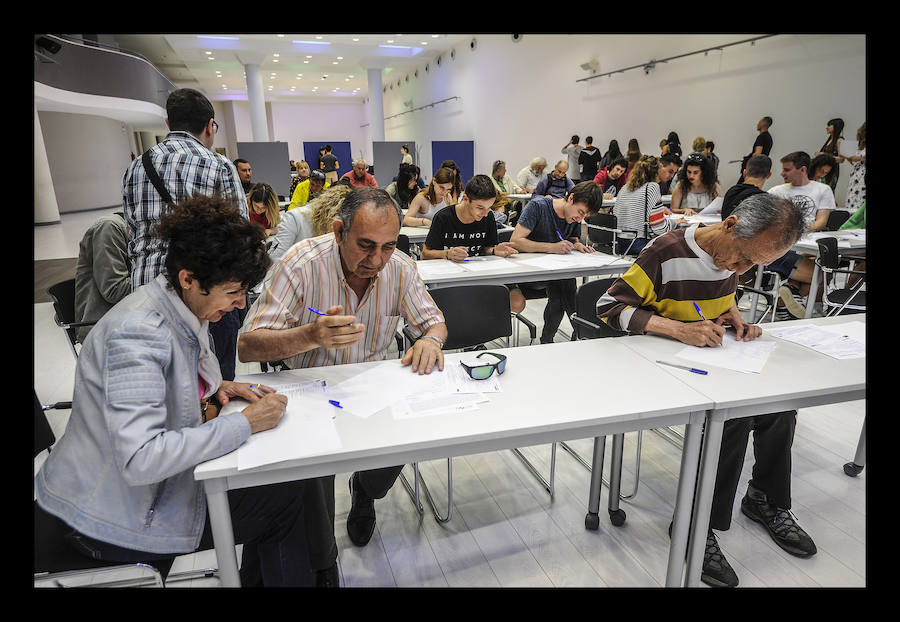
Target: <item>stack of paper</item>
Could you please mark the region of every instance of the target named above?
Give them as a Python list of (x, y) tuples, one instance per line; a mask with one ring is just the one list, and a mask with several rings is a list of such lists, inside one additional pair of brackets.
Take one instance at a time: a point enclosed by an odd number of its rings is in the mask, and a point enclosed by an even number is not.
[(866, 353), (865, 324), (857, 321), (852, 321), (844, 323), (829, 325), (804, 325), (768, 328), (767, 332), (772, 335), (812, 349), (837, 359), (845, 359), (864, 358)]
[(448, 260), (421, 260), (416, 262), (417, 269), (421, 277), (425, 279), (447, 274), (452, 274), (463, 273), (466, 271), (458, 264)]
[(703, 366), (713, 366), (746, 373), (760, 373), (776, 345), (774, 341), (767, 341), (755, 340), (746, 342), (736, 340), (733, 332), (727, 332), (721, 346), (711, 347), (702, 347), (688, 346), (677, 352), (676, 356), (699, 364)]

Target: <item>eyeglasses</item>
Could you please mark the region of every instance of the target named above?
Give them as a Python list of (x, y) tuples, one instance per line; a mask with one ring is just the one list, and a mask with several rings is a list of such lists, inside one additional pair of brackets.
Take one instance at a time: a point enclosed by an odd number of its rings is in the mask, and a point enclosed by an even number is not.
[(507, 356), (491, 352), (483, 352), (476, 357), (479, 358), (484, 355), (490, 355), (499, 359), (498, 363), (487, 363), (483, 365), (470, 366), (460, 360), (460, 362), (470, 377), (476, 380), (483, 380), (489, 378), (493, 373), (495, 368), (500, 376), (505, 370)]
[(214, 119), (212, 122), (214, 133), (214, 134), (218, 132), (219, 127), (216, 121)]

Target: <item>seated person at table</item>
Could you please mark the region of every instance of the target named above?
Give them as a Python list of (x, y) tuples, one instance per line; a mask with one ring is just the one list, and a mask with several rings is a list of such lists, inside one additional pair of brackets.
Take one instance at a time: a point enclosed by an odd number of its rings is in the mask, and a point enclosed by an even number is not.
[(343, 200), (353, 188), (347, 180), (340, 180), (335, 185), (323, 190), (321, 194), (304, 205), (284, 213), (275, 235), (269, 248), (269, 254), (273, 261), (277, 260), (283, 255), (295, 244), (303, 240), (330, 232), (334, 216)]
[[(79, 252), (76, 265), (74, 301), (75, 307), (75, 323), (96, 322), (120, 300), (132, 291), (131, 266), (128, 254), (128, 228), (122, 212), (115, 213), (99, 218), (84, 234), (79, 244)], [(93, 326), (89, 325), (76, 328), (76, 341), (82, 344)]]
[(624, 157), (620, 157), (610, 163), (606, 168), (600, 169), (594, 177), (593, 182), (600, 186), (603, 191), (603, 195), (604, 199), (610, 199), (614, 198), (625, 184), (624, 175), (627, 168), (627, 161)]
[[(632, 333), (651, 333), (669, 337), (692, 346), (718, 346), (728, 340), (752, 341), (763, 333), (759, 326), (746, 323), (737, 308), (734, 296), (739, 276), (755, 265), (765, 265), (786, 252), (801, 236), (803, 229), (802, 213), (790, 202), (764, 192), (746, 198), (724, 222), (710, 226), (695, 225), (659, 236), (648, 245), (625, 274), (616, 280), (597, 304), (597, 315), (612, 327)], [(744, 463), (750, 430), (754, 431), (754, 464), (747, 492), (741, 502), (741, 511), (752, 520), (763, 524), (774, 541), (789, 553), (805, 558), (816, 553), (816, 546), (791, 513), (791, 448), (796, 420), (796, 410), (734, 419), (725, 422), (712, 505), (702, 573), (702, 582), (715, 586), (736, 586), (739, 579), (721, 552), (713, 530), (729, 529), (734, 501)], [(726, 336), (726, 325), (735, 328), (735, 337)], [(701, 320), (693, 304), (697, 303), (706, 319)]]
[(291, 201), (288, 207), (289, 211), (303, 205), (320, 194), (324, 188), (330, 187), (331, 183), (326, 180), (325, 173), (318, 169), (310, 172), (309, 178), (297, 184), (292, 195)]
[[(834, 195), (829, 185), (818, 182), (812, 182), (807, 175), (811, 162), (809, 155), (804, 152), (793, 152), (781, 158), (782, 168), (781, 175), (785, 183), (771, 188), (768, 192), (777, 196), (790, 200), (800, 209), (804, 216), (805, 231), (816, 232), (824, 230), (831, 212), (835, 207)], [(804, 291), (808, 292), (808, 286), (812, 278), (812, 262), (803, 262), (803, 255), (790, 249), (785, 255), (765, 268), (775, 272), (788, 282), (786, 286), (787, 293), (780, 292), (776, 313), (776, 319), (789, 319), (791, 315), (798, 317), (805, 315), (801, 302)]]
[[(656, 180), (660, 187), (661, 196), (670, 195), (670, 186), (674, 177), (682, 165), (680, 157), (670, 154), (665, 154), (659, 158), (659, 165), (657, 178)], [(670, 210), (667, 214), (671, 214)]]
[[(422, 255), (423, 260), (436, 259), (446, 259), (457, 262), (463, 261), (472, 256), (491, 255), (506, 257), (519, 252), (508, 242), (498, 242), (497, 228), (494, 219), (492, 207), (497, 198), (495, 186), (487, 175), (476, 175), (467, 183), (458, 203), (444, 208), (436, 214), (423, 246)], [(510, 291), (510, 305), (511, 311), (518, 313), (525, 309), (525, 298), (518, 288), (512, 287)]]
[(405, 213), (409, 208), (410, 204), (418, 193), (417, 180), (419, 176), (419, 168), (411, 164), (401, 164), (396, 179), (384, 188), (397, 206)]
[[(275, 427), (284, 414), (287, 398), (260, 384), (260, 396), (248, 384), (224, 381), (211, 347), (207, 324), (246, 304), (246, 290), (264, 277), (270, 261), (264, 250), (262, 230), (242, 216), (236, 205), (198, 194), (167, 210), (155, 230), (168, 247), (163, 273), (130, 294), (104, 315), (87, 337), (77, 363), (71, 415), (68, 425), (34, 480), (38, 505), (70, 526), (69, 545), (89, 558), (126, 562), (158, 560), (167, 573), (174, 556), (213, 546), (204, 490), (193, 474), (194, 466), (233, 451), (255, 433)], [(294, 586), (306, 584), (310, 565), (301, 514), (304, 510), (306, 482), (296, 481), (228, 491), (235, 542), (244, 544), (240, 574), (243, 585)], [(237, 396), (251, 403), (241, 411), (215, 417), (215, 402), (222, 406)]]
[(275, 191), (270, 185), (263, 183), (258, 183), (253, 185), (247, 197), (249, 217), (250, 221), (259, 224), (264, 230), (266, 237), (273, 235), (277, 232), (281, 218), (278, 197)]
[(811, 159), (808, 176), (811, 181), (816, 181), (826, 183), (825, 178), (839, 165), (833, 155), (826, 153), (820, 153)]
[(765, 155), (757, 155), (751, 157), (747, 162), (741, 176), (742, 182), (737, 183), (726, 191), (721, 206), (721, 216), (724, 221), (743, 200), (749, 196), (763, 192), (762, 187), (771, 176), (771, 159)]
[(352, 163), (352, 169), (343, 175), (340, 179), (348, 179), (349, 183), (355, 188), (363, 186), (378, 187), (378, 184), (374, 176), (367, 171), (367, 165), (364, 158), (355, 158)]
[(672, 190), (671, 213), (682, 214), (689, 216), (699, 213), (714, 199), (723, 194), (721, 187), (716, 177), (716, 173), (712, 161), (701, 153), (697, 153), (687, 157), (679, 174), (677, 182)]
[(288, 195), (292, 197), (297, 185), (300, 183), (309, 179), (310, 173), (310, 169), (309, 164), (305, 161), (302, 160), (296, 163), (296, 175), (292, 179)]
[[(285, 360), (293, 369), (385, 360), (401, 317), (418, 338), (402, 359), (402, 363), (421, 375), (443, 368), (442, 346), (447, 335), (445, 320), (418, 275), (414, 261), (402, 252), (394, 252), (400, 227), (400, 212), (385, 190), (365, 187), (352, 190), (343, 202), (330, 234), (308, 239), (290, 248), (266, 275), (261, 294), (249, 311), (238, 340), (238, 357), (241, 362)], [(363, 547), (371, 538), (375, 525), (374, 500), (386, 495), (402, 469), (402, 465), (354, 473), (350, 480), (352, 506), (346, 521), (352, 543)], [(318, 511), (306, 513), (307, 524), (336, 549), (334, 534), (334, 476), (320, 478)], [(319, 316), (310, 309), (325, 311)]]
[(453, 169), (446, 167), (441, 167), (435, 174), (426, 189), (420, 192), (414, 197), (402, 222), (403, 226), (421, 226), (430, 227), (434, 215), (443, 208), (447, 206), (452, 192), (456, 173)]
[(623, 189), (619, 192), (613, 212), (617, 219), (617, 227), (621, 230), (635, 232), (637, 237), (626, 247), (629, 255), (637, 255), (648, 241), (673, 229), (684, 222), (683, 219), (673, 220), (665, 218), (665, 207), (660, 201), (659, 185), (656, 180), (660, 177), (660, 160), (654, 156), (642, 155), (633, 167), (631, 175)]
[(552, 171), (540, 179), (531, 196), (534, 197), (559, 198), (565, 197), (571, 190), (575, 184), (567, 175), (568, 169), (568, 164), (566, 160), (559, 160)]
[(503, 160), (498, 160), (493, 163), (492, 170), (491, 179), (497, 189), (498, 196), (504, 197), (509, 194), (524, 194), (525, 190), (511, 179), (507, 172), (506, 164)]
[[(602, 189), (591, 181), (585, 181), (576, 185), (562, 198), (537, 197), (532, 199), (525, 207), (511, 236), (510, 243), (518, 252), (567, 254), (571, 252), (592, 253), (595, 249), (580, 242), (581, 222), (589, 215), (597, 213), (603, 205)], [(576, 278), (521, 284), (522, 291), (546, 290), (548, 299), (543, 314), (543, 329), (540, 339), (542, 343), (552, 343), (564, 313), (570, 314), (575, 312)]]
[(525, 193), (530, 194), (534, 192), (538, 182), (542, 179), (544, 171), (547, 165), (546, 158), (538, 156), (532, 159), (529, 165), (520, 170), (516, 176), (516, 180)]

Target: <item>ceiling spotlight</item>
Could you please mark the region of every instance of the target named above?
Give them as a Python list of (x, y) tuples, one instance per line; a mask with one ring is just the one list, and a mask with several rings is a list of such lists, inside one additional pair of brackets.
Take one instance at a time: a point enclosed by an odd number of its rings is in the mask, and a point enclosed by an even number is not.
[(283, 34), (280, 34), (276, 35), (277, 37), (282, 38), (286, 35)]
[(434, 34), (436, 35), (431, 35), (432, 38), (437, 38), (440, 36), (438, 35)]
[(211, 55), (213, 53), (210, 51), (205, 51), (204, 53), (207, 55)]
[(595, 74), (598, 69), (600, 65), (599, 60), (595, 58), (590, 60), (587, 62), (580, 65), (581, 70), (590, 71)]
[(352, 39), (354, 42), (358, 42), (359, 40), (359, 38), (354, 38)]
[(274, 64), (275, 63), (279, 62), (279, 59), (273, 59)]
[(212, 56), (208, 56), (207, 59), (211, 61), (214, 60), (216, 59)]
[(280, 54), (278, 53), (273, 53), (273, 56), (276, 57), (280, 57)]

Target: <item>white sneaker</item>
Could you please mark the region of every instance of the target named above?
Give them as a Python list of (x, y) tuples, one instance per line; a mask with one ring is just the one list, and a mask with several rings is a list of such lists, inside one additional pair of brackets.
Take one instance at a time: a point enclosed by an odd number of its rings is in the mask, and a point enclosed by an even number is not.
[(786, 285), (779, 288), (779, 299), (783, 302), (785, 307), (791, 315), (798, 319), (804, 318), (806, 314), (806, 310), (804, 306), (801, 302), (803, 298), (797, 291)]

